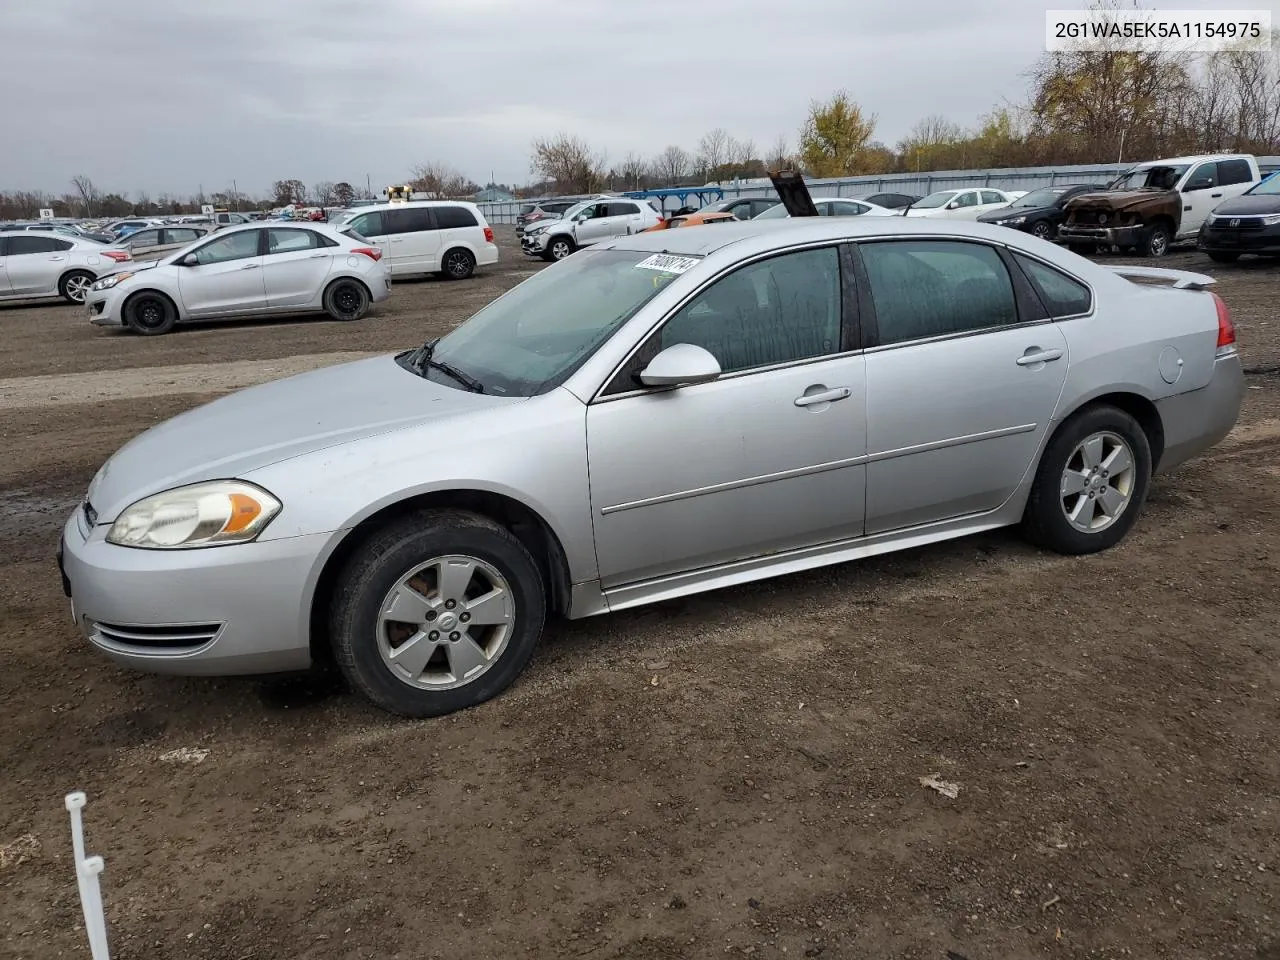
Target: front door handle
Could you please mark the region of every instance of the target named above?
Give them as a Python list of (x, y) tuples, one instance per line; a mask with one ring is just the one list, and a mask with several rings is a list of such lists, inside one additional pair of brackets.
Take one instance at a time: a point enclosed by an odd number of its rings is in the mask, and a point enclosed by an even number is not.
[(258, 269), (260, 265), (256, 263), (250, 263), (242, 266), (241, 269), (243, 270)]
[(806, 394), (796, 398), (794, 402), (795, 406), (802, 407), (824, 403), (829, 403), (848, 398), (851, 394), (850, 388), (844, 387), (838, 387), (812, 394)]
[(1212, 199), (1213, 198), (1218, 198), (1222, 197), (1222, 195), (1219, 191), (1219, 193), (1215, 193), (1211, 194)]
[(326, 258), (331, 255), (323, 253), (318, 253), (310, 255), (309, 259), (319, 259)]
[(65, 260), (67, 258), (64, 256), (52, 256), (48, 259), (52, 262), (56, 262)]
[(1064, 355), (1062, 349), (1037, 350), (1033, 348), (1017, 359), (1016, 363), (1021, 366), (1029, 366), (1046, 363), (1059, 359)]

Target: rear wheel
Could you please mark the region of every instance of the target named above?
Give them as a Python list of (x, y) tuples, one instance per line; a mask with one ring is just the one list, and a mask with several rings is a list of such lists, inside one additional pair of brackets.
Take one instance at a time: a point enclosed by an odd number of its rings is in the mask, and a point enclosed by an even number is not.
[(166, 334), (173, 329), (177, 321), (177, 312), (172, 302), (161, 294), (149, 291), (143, 291), (130, 298), (124, 306), (123, 315), (124, 322), (127, 327), (137, 333), (150, 336)]
[(430, 510), (411, 515), (379, 532), (358, 548), (337, 581), (330, 619), (331, 635), (337, 665), (356, 691), (385, 710), (409, 717), (436, 716), (479, 704), (504, 691), (526, 667), (541, 634), (545, 616), (545, 593), (537, 565), (522, 544), (509, 531), (485, 517), (458, 510)]
[(1024, 528), (1030, 540), (1063, 554), (1085, 554), (1107, 549), (1118, 543), (1135, 523), (1147, 495), (1151, 471), (1151, 451), (1145, 432), (1130, 414), (1112, 405), (1099, 405), (1082, 410), (1063, 425), (1046, 448), (1038, 468), (1024, 516)]
[(469, 278), (473, 274), (476, 264), (475, 258), (468, 250), (461, 248), (455, 248), (448, 251), (445, 255), (442, 262), (444, 268), (441, 272), (442, 276), (451, 280), (461, 280)]
[(1212, 251), (1207, 254), (1211, 260), (1218, 263), (1234, 263), (1239, 259), (1240, 254), (1236, 252), (1228, 252)]
[(59, 285), (59, 293), (67, 301), (74, 304), (84, 304), (90, 286), (95, 282), (95, 275), (87, 271), (71, 271), (61, 278)]
[(360, 282), (350, 279), (339, 279), (330, 285), (325, 292), (323, 299), (324, 309), (333, 319), (343, 321), (353, 321), (359, 319), (367, 311), (370, 301), (369, 293)]

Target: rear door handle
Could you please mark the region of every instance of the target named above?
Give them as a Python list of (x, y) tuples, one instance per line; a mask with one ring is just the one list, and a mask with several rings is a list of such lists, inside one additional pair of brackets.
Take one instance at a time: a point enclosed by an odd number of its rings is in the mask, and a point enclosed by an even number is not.
[(326, 258), (331, 255), (323, 253), (318, 253), (310, 255), (309, 259), (319, 259)]
[(812, 394), (808, 394), (797, 397), (794, 401), (795, 406), (802, 407), (823, 403), (829, 403), (848, 398), (851, 394), (850, 388), (844, 387), (839, 387)]
[(1219, 198), (1223, 195), (1220, 193), (1214, 193), (1210, 195), (1213, 198)]
[(1028, 366), (1050, 362), (1059, 359), (1064, 355), (1062, 349), (1050, 349), (1026, 353), (1017, 359), (1016, 363), (1021, 366)]
[(260, 265), (256, 263), (250, 263), (242, 266), (241, 269), (243, 270), (258, 269)]
[(48, 259), (52, 262), (61, 261), (66, 260), (66, 256), (53, 256)]

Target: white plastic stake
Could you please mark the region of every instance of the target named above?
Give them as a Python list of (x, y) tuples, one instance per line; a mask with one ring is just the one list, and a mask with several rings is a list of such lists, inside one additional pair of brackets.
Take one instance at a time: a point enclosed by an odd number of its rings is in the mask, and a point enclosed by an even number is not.
[(92, 960), (109, 960), (105, 917), (103, 909), (99, 881), (99, 876), (104, 868), (104, 859), (100, 856), (85, 857), (81, 811), (87, 801), (85, 793), (78, 791), (65, 795), (65, 805), (70, 814), (72, 838), (78, 888), (91, 952)]

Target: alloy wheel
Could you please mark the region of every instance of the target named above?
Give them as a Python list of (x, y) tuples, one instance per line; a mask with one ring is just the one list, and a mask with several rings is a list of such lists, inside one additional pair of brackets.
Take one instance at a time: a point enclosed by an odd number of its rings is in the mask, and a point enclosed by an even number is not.
[(1061, 478), (1060, 489), (1062, 510), (1072, 527), (1084, 533), (1095, 534), (1107, 529), (1124, 513), (1134, 494), (1136, 473), (1135, 458), (1127, 442), (1117, 434), (1106, 431), (1092, 434), (1079, 444), (1068, 459)]

